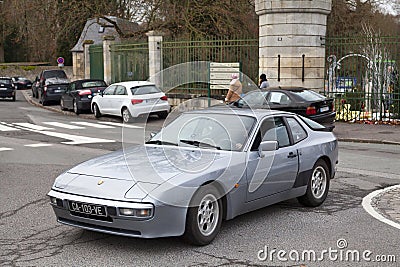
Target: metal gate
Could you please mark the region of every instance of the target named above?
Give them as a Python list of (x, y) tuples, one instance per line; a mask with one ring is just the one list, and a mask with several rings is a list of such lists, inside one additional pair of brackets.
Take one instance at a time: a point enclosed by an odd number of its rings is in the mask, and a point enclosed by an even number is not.
[(103, 45), (101, 44), (99, 45), (92, 45), (89, 47), (90, 61), (90, 78), (93, 79), (99, 79), (103, 80), (104, 78), (104, 73), (103, 52)]
[(148, 42), (143, 43), (121, 44), (114, 44), (110, 46), (112, 67), (111, 81), (112, 83), (117, 82), (133, 80), (147, 80), (149, 76), (149, 53)]
[(398, 73), (400, 60), (400, 36), (383, 37), (378, 35), (367, 34), (362, 36), (342, 37), (327, 38), (326, 43), (326, 51), (327, 55), (326, 72), (325, 94), (335, 98), (337, 115), (336, 119), (346, 121), (358, 121), (362, 120), (375, 121), (398, 121), (400, 118), (400, 90)]
[[(251, 80), (257, 83), (258, 75), (258, 39), (212, 39), (190, 40), (176, 40), (168, 39), (162, 42), (162, 50), (163, 70), (182, 63), (195, 62), (207, 62), (230, 63), (235, 62), (239, 63), (241, 72), (247, 76)], [(220, 97), (226, 93), (227, 89), (215, 89), (210, 87), (210, 83), (192, 83), (177, 87), (169, 93), (189, 94), (193, 94), (205, 96), (212, 96), (216, 98)]]

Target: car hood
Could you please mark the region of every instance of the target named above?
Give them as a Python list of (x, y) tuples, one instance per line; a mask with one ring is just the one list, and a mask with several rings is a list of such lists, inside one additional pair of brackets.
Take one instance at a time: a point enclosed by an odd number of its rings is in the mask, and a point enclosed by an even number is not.
[(46, 85), (59, 84), (68, 84), (70, 82), (69, 79), (61, 78), (53, 77), (55, 78), (47, 78), (45, 82)]
[(205, 175), (209, 173), (214, 172), (218, 169), (225, 169), (227, 160), (232, 153), (225, 151), (210, 150), (186, 147), (180, 147), (149, 145), (142, 145), (114, 152), (82, 163), (71, 169), (57, 178), (54, 184), (53, 189), (64, 192), (74, 194), (96, 197), (116, 199), (130, 199), (141, 200), (146, 197), (149, 193), (161, 185), (166, 184), (170, 187), (175, 185), (175, 181), (172, 185), (168, 182), (173, 178), (177, 181), (176, 177), (184, 178), (176, 183), (181, 184)]

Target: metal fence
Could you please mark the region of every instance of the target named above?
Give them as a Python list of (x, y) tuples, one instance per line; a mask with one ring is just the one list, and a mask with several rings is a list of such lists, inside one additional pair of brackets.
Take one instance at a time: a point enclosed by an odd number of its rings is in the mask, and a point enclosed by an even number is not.
[(131, 80), (147, 80), (149, 77), (149, 50), (147, 42), (139, 42), (141, 43), (118, 44), (114, 44), (110, 46), (112, 68), (111, 75), (111, 81), (112, 83)]
[(103, 53), (103, 45), (101, 44), (99, 45), (92, 45), (89, 47), (90, 61), (90, 75), (91, 79), (104, 79), (104, 74)]
[[(231, 63), (239, 63), (241, 72), (256, 83), (258, 76), (258, 39), (213, 39), (191, 40), (167, 40), (162, 42), (162, 52), (163, 68), (166, 69), (172, 66), (184, 63), (201, 61), (208, 62)], [(194, 94), (207, 96), (219, 96), (226, 93), (226, 90), (220, 89), (215, 89), (210, 86), (210, 82), (207, 83), (191, 83), (179, 86), (170, 93)], [(186, 80), (191, 80), (190, 77), (185, 77)], [(227, 86), (230, 85), (228, 80)]]
[(336, 119), (346, 121), (399, 121), (400, 117), (400, 85), (399, 76), (400, 50), (400, 36), (383, 37), (378, 35), (369, 34), (361, 36), (326, 38), (326, 53), (327, 57), (326, 68), (326, 73), (325, 94), (335, 98), (337, 115)]

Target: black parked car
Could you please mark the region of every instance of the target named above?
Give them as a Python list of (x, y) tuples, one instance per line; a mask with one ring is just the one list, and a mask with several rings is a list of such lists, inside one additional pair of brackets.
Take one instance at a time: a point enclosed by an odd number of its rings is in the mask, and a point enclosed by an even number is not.
[(57, 69), (55, 70), (43, 70), (40, 75), (39, 78), (38, 94), (39, 102), (43, 105), (47, 105), (51, 101), (59, 103), (62, 95), (67, 88), (70, 82), (67, 77), (66, 73), (62, 70)]
[(0, 98), (12, 98), (12, 102), (16, 100), (16, 88), (14, 85), (11, 77), (0, 77)]
[(13, 77), (13, 82), (16, 87), (17, 90), (22, 89), (31, 89), (32, 87), (32, 81), (26, 78), (22, 77)]
[(93, 96), (94, 96), (102, 92), (108, 85), (102, 80), (88, 79), (84, 79), (82, 80), (78, 80), (71, 82), (66, 90), (61, 97), (60, 105), (62, 110), (73, 109), (77, 115), (84, 111), (91, 111), (91, 103)]
[(305, 117), (307, 117), (323, 125), (330, 130), (333, 130), (336, 114), (334, 107), (334, 100), (326, 97), (311, 90), (299, 87), (277, 87), (275, 88), (269, 88), (261, 90), (252, 91), (246, 94), (239, 100), (231, 104), (232, 105), (238, 107), (267, 108), (286, 111), (296, 113)]

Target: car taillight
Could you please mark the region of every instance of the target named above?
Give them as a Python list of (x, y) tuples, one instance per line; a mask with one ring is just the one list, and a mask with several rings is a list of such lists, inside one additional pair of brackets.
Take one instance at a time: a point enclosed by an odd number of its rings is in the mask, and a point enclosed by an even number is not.
[(81, 90), (81, 92), (80, 90), (78, 94), (81, 96), (87, 95), (91, 95), (92, 94), (91, 90)]
[(317, 112), (316, 108), (314, 106), (311, 106), (307, 107), (306, 111), (306, 115), (315, 115)]
[(167, 101), (168, 99), (168, 97), (166, 96), (162, 96), (160, 99), (164, 101)]
[(47, 89), (47, 86), (44, 86), (44, 90), (46, 93)]
[(131, 102), (133, 105), (138, 104), (143, 102), (143, 100), (141, 99), (132, 99)]

